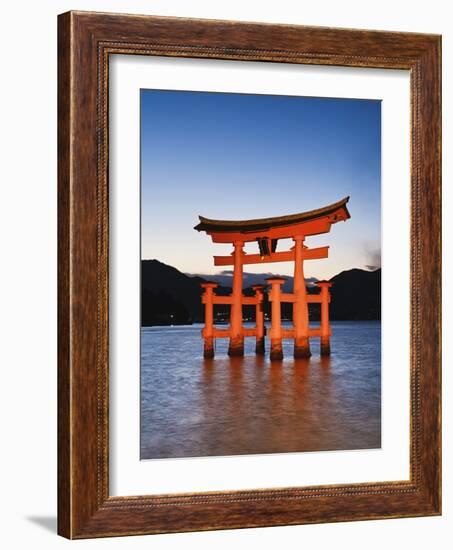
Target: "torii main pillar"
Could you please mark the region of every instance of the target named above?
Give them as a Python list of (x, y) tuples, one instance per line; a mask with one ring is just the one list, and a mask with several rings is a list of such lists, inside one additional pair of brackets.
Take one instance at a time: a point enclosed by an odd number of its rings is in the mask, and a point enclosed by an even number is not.
[(294, 358), (307, 358), (311, 356), (309, 341), (309, 322), (307, 296), (303, 265), (304, 264), (303, 253), (303, 248), (304, 236), (294, 236), (295, 248), (294, 281), (293, 294), (294, 292), (293, 315), (294, 337)]
[(233, 254), (234, 262), (231, 309), (230, 310), (230, 339), (228, 351), (229, 356), (244, 356), (244, 338), (242, 316), (242, 307), (243, 265), (243, 248), (244, 244), (241, 240), (234, 242), (234, 250)]

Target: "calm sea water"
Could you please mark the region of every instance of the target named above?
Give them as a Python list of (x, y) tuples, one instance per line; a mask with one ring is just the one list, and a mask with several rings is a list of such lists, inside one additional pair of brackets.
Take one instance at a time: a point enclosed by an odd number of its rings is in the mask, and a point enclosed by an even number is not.
[(330, 358), (320, 358), (319, 353), (319, 339), (312, 339), (312, 357), (308, 360), (293, 360), (291, 340), (284, 342), (285, 359), (280, 363), (271, 363), (268, 356), (258, 357), (254, 355), (254, 338), (246, 338), (245, 358), (231, 358), (227, 356), (227, 340), (217, 340), (215, 360), (202, 359), (201, 325), (142, 328), (141, 361), (141, 459), (267, 453), (379, 448), (381, 441), (381, 387), (380, 364), (381, 322), (332, 322), (333, 335), (331, 339), (332, 354)]

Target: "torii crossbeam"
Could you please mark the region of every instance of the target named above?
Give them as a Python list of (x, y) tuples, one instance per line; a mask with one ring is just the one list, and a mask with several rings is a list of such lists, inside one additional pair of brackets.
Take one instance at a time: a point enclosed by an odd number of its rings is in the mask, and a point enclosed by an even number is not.
[[(255, 296), (246, 298), (243, 294), (243, 266), (249, 264), (260, 264), (290, 261), (294, 261), (294, 284), (293, 293), (282, 293), (281, 288), (286, 279), (277, 277), (268, 279), (270, 286), (269, 299), (272, 303), (271, 328), (270, 334), (271, 344), (271, 359), (282, 359), (282, 338), (294, 338), (294, 358), (307, 357), (311, 356), (309, 338), (316, 336), (321, 337), (321, 355), (330, 355), (330, 328), (328, 314), (328, 305), (330, 301), (329, 282), (325, 281), (317, 282), (321, 290), (320, 295), (307, 295), (304, 274), (304, 260), (328, 258), (329, 247), (307, 248), (304, 243), (306, 237), (330, 232), (332, 224), (349, 219), (350, 215), (346, 206), (349, 196), (340, 201), (322, 208), (291, 215), (268, 218), (237, 221), (215, 220), (199, 216), (200, 223), (193, 229), (200, 231), (205, 231), (211, 238), (214, 243), (229, 243), (233, 245), (233, 252), (228, 256), (214, 256), (214, 265), (219, 266), (233, 265), (233, 277), (232, 294), (228, 296), (216, 296), (214, 290), (218, 285), (209, 281), (201, 285), (204, 289), (202, 300), (205, 306), (205, 326), (202, 332), (204, 340), (204, 357), (214, 357), (214, 338), (230, 338), (228, 354), (231, 356), (244, 354), (244, 338), (248, 336), (256, 336), (256, 353), (264, 353), (264, 314), (263, 316), (264, 286), (254, 287)], [(230, 325), (228, 329), (219, 329), (214, 326), (213, 308), (215, 304), (227, 304), (231, 305), (230, 316)], [(309, 326), (308, 303), (321, 303), (321, 329), (311, 329)], [(281, 328), (281, 302), (289, 302), (293, 304), (293, 326), (290, 330)], [(243, 327), (242, 310), (243, 305), (256, 305), (256, 328), (247, 328)], [(277, 251), (278, 239), (293, 238), (294, 245), (289, 251)], [(243, 249), (246, 242), (258, 242), (258, 254), (246, 254)]]

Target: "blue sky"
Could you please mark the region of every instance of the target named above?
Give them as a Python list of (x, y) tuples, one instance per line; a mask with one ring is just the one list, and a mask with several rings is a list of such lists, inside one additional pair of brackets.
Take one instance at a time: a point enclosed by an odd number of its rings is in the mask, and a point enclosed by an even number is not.
[[(349, 195), (350, 220), (333, 225), (330, 233), (306, 239), (307, 246), (330, 245), (329, 258), (305, 262), (306, 277), (328, 278), (345, 269), (375, 265), (380, 261), (381, 205), (381, 103), (375, 100), (365, 100), (151, 90), (141, 90), (141, 182), (142, 204), (142, 259), (155, 258), (188, 273), (212, 274), (221, 271), (213, 266), (212, 256), (231, 253), (229, 246), (214, 244), (207, 235), (193, 230), (198, 221), (198, 214), (211, 218), (230, 219), (247, 219), (291, 214), (324, 206)], [(245, 267), (247, 271), (292, 274), (293, 267), (289, 262)], [(293, 243), (281, 241), (279, 251), (290, 247)], [(251, 252), (256, 246), (246, 245)]]

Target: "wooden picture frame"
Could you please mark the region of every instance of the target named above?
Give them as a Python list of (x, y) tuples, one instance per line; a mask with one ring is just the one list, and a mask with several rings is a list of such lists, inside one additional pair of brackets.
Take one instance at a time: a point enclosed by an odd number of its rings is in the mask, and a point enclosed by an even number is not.
[[(251, 527), (436, 515), (441, 514), (441, 378), (440, 374), (441, 224), (441, 84), (440, 80), (441, 38), (436, 35), (340, 29), (81, 12), (71, 12), (58, 16), (58, 94), (58, 208), (59, 300), (58, 323), (58, 533), (69, 538), (80, 538)], [(109, 477), (108, 246), (108, 102), (109, 58), (110, 54), (204, 58), (396, 69), (410, 70), (411, 102), (411, 239), (410, 480), (311, 487), (125, 497), (109, 497)]]

